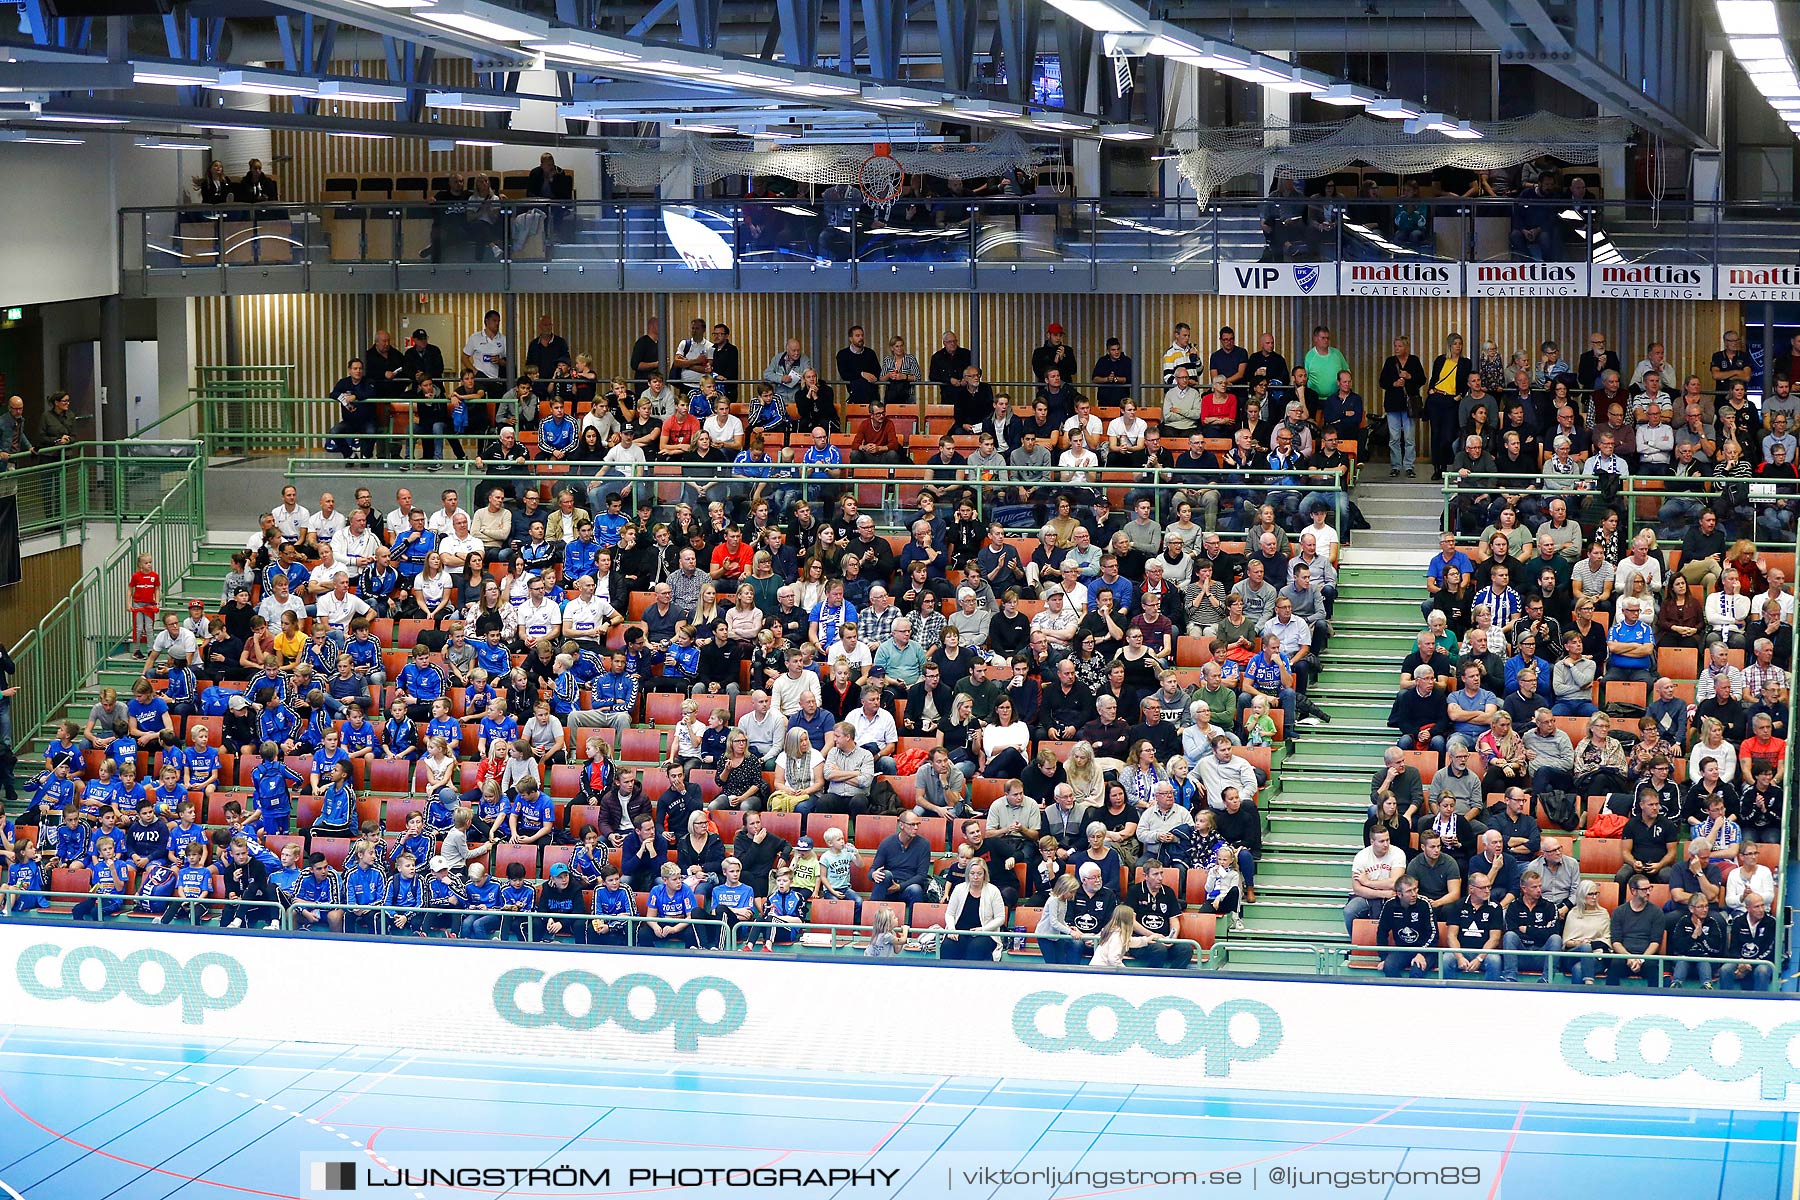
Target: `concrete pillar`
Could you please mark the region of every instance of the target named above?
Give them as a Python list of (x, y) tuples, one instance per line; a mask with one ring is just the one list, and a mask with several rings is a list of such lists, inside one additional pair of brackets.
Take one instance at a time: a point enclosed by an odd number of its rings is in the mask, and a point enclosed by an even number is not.
[[(583, 151), (556, 152), (557, 164), (573, 176), (576, 195), (579, 199), (598, 199), (602, 195), (600, 181), (600, 159), (597, 152)], [(544, 100), (524, 100), (511, 122), (513, 130), (559, 133), (564, 124), (556, 115), (556, 102)], [(493, 169), (498, 174), (525, 174), (537, 167), (545, 147), (503, 145), (491, 150)], [(519, 93), (554, 96), (558, 94), (557, 72), (544, 70), (521, 72)]]
[[(1088, 138), (1071, 139), (1070, 160), (1073, 176), (1074, 196), (1079, 197), (1095, 197), (1101, 194), (1101, 142)], [(1111, 77), (1108, 71), (1090, 71), (1087, 89), (1082, 110), (1089, 112), (1099, 111), (1102, 79)], [(1101, 66), (1110, 66), (1110, 60), (1100, 59)]]
[[(1264, 145), (1268, 148), (1289, 145), (1288, 125), (1292, 116), (1293, 97), (1289, 93), (1269, 88), (1260, 88), (1260, 95)], [(1264, 167), (1264, 193), (1272, 189), (1276, 172), (1274, 164), (1271, 159)], [(1284, 61), (1292, 59), (1289, 51), (1266, 51), (1267, 56)]]
[(127, 435), (130, 399), (127, 393), (122, 297), (116, 294), (100, 298), (100, 377), (105, 400), (98, 405), (99, 426), (105, 440), (120, 440)]

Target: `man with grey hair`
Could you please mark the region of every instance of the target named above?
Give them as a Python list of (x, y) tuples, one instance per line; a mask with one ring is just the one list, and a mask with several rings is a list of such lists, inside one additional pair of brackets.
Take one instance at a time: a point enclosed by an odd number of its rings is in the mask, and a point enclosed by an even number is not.
[(752, 706), (738, 719), (737, 728), (747, 737), (751, 754), (768, 765), (781, 753), (783, 737), (786, 733), (787, 719), (778, 711), (774, 709), (770, 693), (760, 688), (752, 692)]
[(863, 640), (870, 646), (878, 647), (892, 636), (895, 624), (901, 619), (902, 613), (892, 602), (892, 598), (886, 587), (878, 583), (871, 586), (869, 593), (869, 606), (858, 615), (859, 632)]
[(1154, 785), (1152, 804), (1137, 816), (1137, 838), (1142, 847), (1144, 860), (1173, 865), (1186, 862), (1192, 816), (1187, 808), (1175, 804), (1173, 787), (1166, 779)]
[(1405, 752), (1395, 745), (1384, 750), (1384, 765), (1376, 771), (1371, 783), (1369, 815), (1374, 816), (1382, 801), (1391, 796), (1396, 799), (1400, 815), (1409, 822), (1413, 820), (1424, 799), (1424, 787), (1420, 770), (1405, 761)]
[(1656, 652), (1654, 627), (1642, 619), (1643, 604), (1636, 598), (1628, 597), (1620, 602), (1620, 619), (1607, 633), (1608, 664), (1605, 673), (1605, 681), (1653, 682)]
[(1146, 576), (1153, 566), (1170, 586), (1178, 589), (1185, 588), (1191, 579), (1196, 560), (1193, 555), (1184, 553), (1185, 545), (1181, 534), (1168, 534), (1165, 539), (1163, 552), (1146, 561)]
[(980, 594), (973, 588), (964, 585), (957, 592), (957, 609), (947, 619), (946, 625), (957, 630), (964, 648), (975, 649), (986, 646), (993, 613), (993, 604), (982, 604)]
[(1557, 920), (1562, 921), (1576, 902), (1577, 886), (1581, 880), (1580, 866), (1571, 856), (1564, 854), (1560, 839), (1553, 837), (1543, 837), (1541, 842), (1539, 855), (1528, 863), (1527, 869), (1537, 872), (1541, 880), (1543, 898), (1557, 908)]
[(1259, 629), (1274, 615), (1277, 590), (1265, 580), (1263, 566), (1260, 560), (1252, 558), (1245, 565), (1245, 578), (1234, 585), (1229, 594), (1243, 597), (1245, 620)]

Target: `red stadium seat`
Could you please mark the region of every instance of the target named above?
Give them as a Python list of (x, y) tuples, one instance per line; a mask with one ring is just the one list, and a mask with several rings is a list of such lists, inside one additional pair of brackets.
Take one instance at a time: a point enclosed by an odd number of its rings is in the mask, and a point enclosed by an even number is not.
[[(854, 843), (857, 848), (871, 851), (879, 847), (883, 840), (894, 833), (899, 818), (891, 816), (878, 816), (865, 814), (857, 817), (854, 824)], [(939, 827), (941, 840), (942, 834), (942, 821), (933, 821)]]
[(332, 869), (342, 870), (351, 842), (349, 838), (325, 837), (309, 839), (309, 853), (323, 853)]
[(376, 759), (371, 766), (369, 781), (370, 790), (390, 794), (405, 794), (413, 789), (415, 776), (420, 774), (418, 767), (410, 760)]
[(636, 763), (657, 764), (662, 762), (662, 733), (657, 729), (634, 729), (623, 730), (620, 746), (620, 757), (622, 761)]
[(493, 867), (495, 874), (501, 878), (505, 877), (507, 867), (514, 862), (522, 863), (528, 878), (537, 878), (538, 872), (539, 848), (534, 845), (523, 845), (508, 844), (497, 847)]
[(423, 798), (406, 796), (396, 796), (388, 799), (385, 806), (384, 819), (384, 828), (391, 832), (404, 831), (407, 818), (414, 812), (423, 812), (427, 804)]

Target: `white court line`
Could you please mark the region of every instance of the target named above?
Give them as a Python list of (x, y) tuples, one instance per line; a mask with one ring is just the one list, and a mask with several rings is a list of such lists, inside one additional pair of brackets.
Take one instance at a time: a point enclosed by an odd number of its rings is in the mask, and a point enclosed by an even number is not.
[[(1671, 1133), (1658, 1129), (1644, 1134), (1618, 1129), (1593, 1132), (1559, 1129), (1538, 1136), (1607, 1139), (1648, 1140), (1665, 1139), (1706, 1144), (1791, 1146), (1787, 1138), (1766, 1139)], [(821, 1097), (814, 1093), (784, 1094), (700, 1089), (696, 1091), (683, 1090), (682, 1095), (829, 1104), (894, 1105), (921, 1104), (920, 1100), (883, 1100), (853, 1097)], [(1215, 1125), (1224, 1120), (1268, 1125), (1342, 1127), (1343, 1121), (1275, 1117), (1145, 1112), (1136, 1115), (1167, 1121), (1193, 1122)], [(1486, 1135), (1504, 1133), (1491, 1126), (1463, 1126), (1382, 1122), (1380, 1129)], [(576, 1090), (638, 1092), (660, 1095), (670, 1094), (664, 1089), (600, 1083), (538, 1082), (537, 1087)], [(928, 1107), (948, 1110), (979, 1109), (983, 1112), (1011, 1112), (1041, 1115), (1045, 1111), (1038, 1107), (986, 1104), (958, 1104), (933, 1099)], [(130, 1065), (134, 1060), (8, 1051), (4, 1055), (54, 1058), (65, 1062), (73, 1059), (120, 1066)], [(504, 1086), (509, 1082), (488, 1077), (431, 1076), (429, 1082)], [(363, 1074), (332, 1067), (271, 1066), (263, 1069), (308, 1074)], [(1230, 1095), (1211, 1094), (1209, 1098), (1230, 1100)], [(858, 1119), (881, 1120), (878, 1116)]]

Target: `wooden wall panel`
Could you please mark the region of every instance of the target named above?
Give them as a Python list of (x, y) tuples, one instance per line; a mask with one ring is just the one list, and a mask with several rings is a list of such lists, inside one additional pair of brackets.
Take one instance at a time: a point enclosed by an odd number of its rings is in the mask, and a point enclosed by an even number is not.
[[(491, 151), (486, 148), (459, 147), (447, 152), (431, 152), (428, 140), (413, 138), (371, 140), (276, 128), (270, 132), (271, 153), (276, 161), (268, 166), (283, 188), (283, 198), (299, 202), (317, 202), (327, 177), (420, 175), (431, 177), (458, 171), (465, 173), (491, 169)], [(434, 64), (432, 82), (447, 89), (475, 86), (472, 62), (465, 59), (439, 58)], [(391, 119), (395, 107), (329, 101), (321, 103), (320, 114), (358, 119)], [(450, 110), (430, 110), (446, 126), (445, 137), (478, 136), (481, 115)], [(330, 73), (379, 81), (386, 80), (386, 64), (378, 60), (332, 62)], [(291, 99), (272, 98), (271, 111), (291, 111)]]
[(25, 634), (38, 625), (48, 610), (75, 587), (82, 574), (82, 548), (77, 544), (22, 557), (21, 578), (17, 585), (0, 590), (0, 641), (10, 647), (16, 646)]
[[(985, 295), (973, 323), (967, 294), (753, 294), (669, 293), (663, 346), (666, 357), (694, 316), (731, 325), (746, 375), (755, 376), (791, 335), (798, 338), (828, 376), (850, 325), (861, 323), (878, 353), (897, 332), (925, 363), (945, 330), (955, 329), (967, 345), (976, 338), (977, 359), (989, 379), (1028, 380), (1030, 355), (1052, 320), (1063, 323), (1086, 373), (1110, 336), (1120, 336), (1144, 380), (1152, 378), (1177, 320), (1193, 325), (1196, 345), (1210, 353), (1220, 324), (1231, 324), (1247, 350), (1268, 330), (1291, 363), (1303, 357), (1313, 323), (1327, 323), (1349, 361), (1359, 389), (1369, 396), (1395, 334), (1409, 334), (1415, 351), (1429, 360), (1452, 330), (1463, 334), (1474, 350), (1482, 337), (1496, 340), (1505, 356), (1555, 337), (1571, 360), (1581, 353), (1589, 328), (1603, 329), (1630, 366), (1654, 337), (1667, 343), (1670, 360), (1684, 371), (1702, 370), (1725, 328), (1741, 328), (1741, 306), (1735, 302), (1406, 298), (1325, 298), (1309, 300), (1185, 295)], [(456, 345), (444, 346), (447, 362), (488, 308), (508, 308), (499, 293), (468, 293), (419, 296), (385, 295), (371, 297), (372, 328), (356, 329), (357, 297), (336, 295), (209, 297), (195, 300), (196, 362), (226, 362), (225, 306), (236, 307), (240, 363), (294, 363), (299, 394), (323, 395), (349, 355), (366, 347), (379, 327), (404, 340), (403, 318), (423, 311), (442, 315), (457, 334)], [(603, 378), (625, 373), (629, 347), (661, 305), (654, 294), (558, 294), (519, 296), (517, 346), (534, 336), (538, 314), (549, 314), (575, 353), (589, 353)]]

